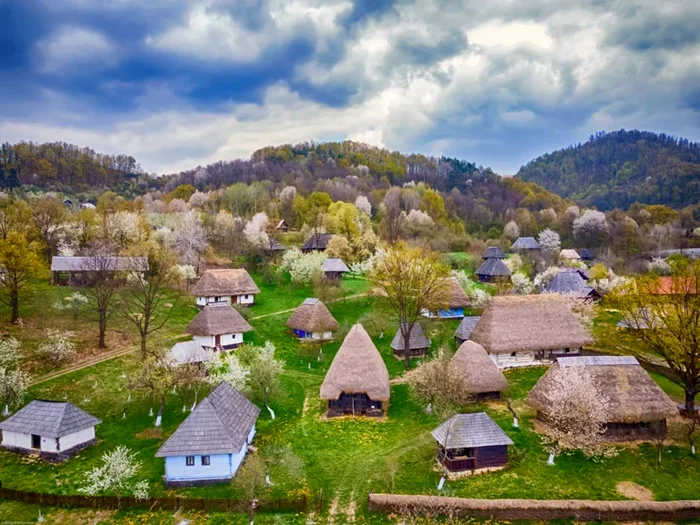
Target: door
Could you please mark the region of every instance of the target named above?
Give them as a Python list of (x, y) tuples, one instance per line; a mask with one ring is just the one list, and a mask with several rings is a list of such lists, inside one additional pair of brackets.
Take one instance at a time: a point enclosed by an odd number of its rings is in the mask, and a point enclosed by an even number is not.
[(221, 336), (219, 335), (215, 335), (215, 346), (217, 347), (221, 346)]
[(231, 299), (232, 304), (238, 304), (239, 302), (239, 296), (235, 295), (237, 296), (232, 296)]
[(41, 437), (38, 435), (33, 435), (32, 433), (31, 438), (31, 447), (34, 449), (40, 449), (41, 447)]

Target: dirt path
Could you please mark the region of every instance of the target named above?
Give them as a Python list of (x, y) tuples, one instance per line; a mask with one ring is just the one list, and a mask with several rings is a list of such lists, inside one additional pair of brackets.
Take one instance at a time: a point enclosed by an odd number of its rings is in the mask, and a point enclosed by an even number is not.
[[(293, 312), (297, 308), (296, 307), (292, 308), (279, 311), (270, 313), (252, 317), (251, 316), (250, 320), (256, 320)], [(368, 296), (368, 293), (360, 293), (362, 294), (357, 294), (329, 301), (329, 303), (335, 303), (344, 301), (349, 300), (353, 300), (364, 297)]]

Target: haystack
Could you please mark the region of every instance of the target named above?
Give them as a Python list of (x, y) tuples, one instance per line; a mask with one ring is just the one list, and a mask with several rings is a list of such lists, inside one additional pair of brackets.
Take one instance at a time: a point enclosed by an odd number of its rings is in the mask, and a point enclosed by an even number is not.
[(479, 398), (500, 398), (500, 393), (506, 390), (508, 386), (506, 378), (489, 356), (481, 345), (472, 341), (466, 341), (459, 348), (453, 357), (451, 363), (454, 371), (464, 378), (469, 392)]
[(462, 308), (470, 306), (471, 304), (469, 297), (462, 288), (458, 280), (454, 277), (447, 277), (448, 305), (451, 308)]

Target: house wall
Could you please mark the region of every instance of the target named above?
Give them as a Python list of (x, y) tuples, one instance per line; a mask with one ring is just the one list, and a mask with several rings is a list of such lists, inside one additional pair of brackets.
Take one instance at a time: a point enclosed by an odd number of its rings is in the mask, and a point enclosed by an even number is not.
[(31, 435), (8, 431), (2, 431), (2, 446), (20, 447), (19, 448), (31, 449)]
[[(230, 346), (239, 345), (243, 343), (243, 336), (242, 332), (237, 334), (225, 334), (221, 335), (220, 339), (221, 345), (225, 347)], [(193, 336), (193, 340), (204, 347), (215, 348), (215, 336)]]
[(531, 351), (525, 352), (516, 352), (515, 356), (505, 353), (501, 354), (497, 353), (490, 353), (490, 357), (499, 368), (503, 368), (525, 366), (537, 363), (535, 357), (535, 353)]
[(455, 307), (453, 308), (445, 309), (441, 309), (437, 312), (424, 310), (422, 313), (423, 316), (430, 318), (457, 318), (464, 317), (464, 307)]
[(251, 305), (254, 304), (254, 300), (255, 296), (254, 294), (249, 294), (245, 295), (238, 295), (237, 298), (237, 304), (247, 305)]
[(476, 462), (476, 468), (481, 468), (496, 467), (506, 465), (508, 460), (508, 453), (507, 446), (503, 445), (504, 446), (495, 446), (474, 448), (473, 451)]
[(95, 438), (95, 427), (92, 427), (64, 436), (59, 439), (60, 447), (60, 451), (66, 451), (76, 446), (89, 441)]
[(198, 297), (196, 302), (197, 306), (204, 306), (209, 303), (222, 302), (231, 303), (231, 296), (220, 296), (216, 297), (210, 296), (212, 297)]

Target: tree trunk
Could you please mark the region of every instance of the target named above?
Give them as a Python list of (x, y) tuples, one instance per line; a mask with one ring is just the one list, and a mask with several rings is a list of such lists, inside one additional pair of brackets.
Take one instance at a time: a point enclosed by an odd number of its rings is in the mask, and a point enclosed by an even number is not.
[(98, 348), (106, 348), (105, 337), (107, 325), (107, 319), (106, 312), (99, 312), (99, 317), (98, 321), (99, 329), (99, 337)]
[(410, 336), (413, 326), (414, 325), (409, 325), (407, 330), (404, 334), (404, 361), (406, 371), (410, 368), (410, 350), (409, 346), (410, 340)]
[(692, 386), (686, 386), (685, 393), (685, 409), (687, 417), (694, 417), (696, 412), (695, 403), (696, 389)]
[(10, 293), (11, 317), (11, 323), (14, 324), (19, 320), (19, 294), (17, 290), (13, 289)]
[(156, 420), (155, 425), (157, 427), (161, 426), (163, 412), (164, 410), (164, 406), (166, 401), (165, 394), (161, 396), (159, 409)]
[(140, 344), (141, 354), (144, 359), (147, 355), (147, 334), (143, 331), (140, 335)]

